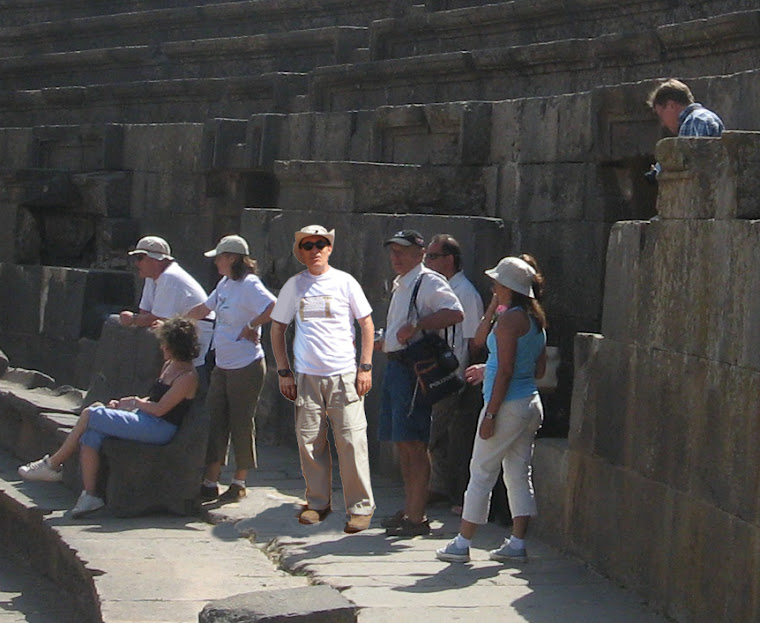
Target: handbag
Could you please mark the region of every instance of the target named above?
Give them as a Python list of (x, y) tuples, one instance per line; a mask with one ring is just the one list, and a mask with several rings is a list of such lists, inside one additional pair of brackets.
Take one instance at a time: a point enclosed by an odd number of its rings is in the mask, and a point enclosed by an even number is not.
[[(423, 331), (423, 337), (405, 348), (403, 352), (404, 361), (414, 374), (416, 378), (416, 384), (412, 404), (419, 398), (431, 405), (461, 390), (464, 386), (464, 382), (457, 373), (459, 365), (458, 360), (448, 340), (443, 338), (437, 333)], [(411, 322), (412, 313), (416, 311), (416, 299), (424, 272), (417, 278), (410, 302), (408, 317)]]

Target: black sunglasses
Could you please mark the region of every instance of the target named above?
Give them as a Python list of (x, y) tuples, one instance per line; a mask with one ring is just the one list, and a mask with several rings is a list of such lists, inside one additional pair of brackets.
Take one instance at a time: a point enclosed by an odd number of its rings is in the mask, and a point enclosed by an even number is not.
[(299, 247), (305, 250), (310, 251), (315, 247), (320, 251), (324, 249), (325, 247), (330, 246), (329, 242), (325, 240), (320, 240), (315, 242), (309, 241), (300, 244)]
[(452, 254), (450, 253), (426, 253), (426, 258), (433, 260), (450, 255)]

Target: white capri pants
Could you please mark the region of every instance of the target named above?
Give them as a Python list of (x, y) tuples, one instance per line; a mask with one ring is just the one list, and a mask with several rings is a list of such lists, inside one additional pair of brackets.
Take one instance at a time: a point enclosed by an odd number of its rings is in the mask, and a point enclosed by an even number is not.
[[(495, 419), (495, 434), (485, 441), (478, 433), (475, 439), (470, 467), (470, 478), (464, 498), (463, 519), (475, 524), (487, 524), (492, 490), (498, 477), (500, 466), (503, 470), (503, 478), (507, 492), (512, 517), (535, 516), (537, 511), (531, 475), (531, 463), (535, 434), (543, 420), (543, 409), (540, 396), (536, 394), (525, 398), (503, 402)], [(479, 417), (478, 430), (487, 409), (484, 405)]]

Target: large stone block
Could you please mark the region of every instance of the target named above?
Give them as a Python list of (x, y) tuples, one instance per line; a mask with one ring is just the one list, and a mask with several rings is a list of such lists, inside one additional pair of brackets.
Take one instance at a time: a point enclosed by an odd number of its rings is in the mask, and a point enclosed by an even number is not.
[(507, 248), (503, 255), (525, 253), (534, 254), (545, 277), (547, 285), (543, 304), (554, 315), (578, 319), (578, 330), (593, 331), (598, 330), (601, 320), (602, 288), (604, 269), (604, 261), (610, 225), (600, 222), (590, 221), (558, 222), (513, 223), (512, 240), (519, 242)]
[(733, 171), (721, 139), (702, 137), (698, 138), (667, 138), (658, 143), (655, 152), (657, 160), (663, 166), (658, 178), (659, 193), (657, 203), (657, 211), (662, 218), (673, 219), (691, 218), (702, 219), (730, 216), (733, 211), (729, 208), (736, 205), (736, 188)]
[(602, 319), (601, 329), (606, 338), (624, 342), (633, 342), (640, 339), (639, 319), (640, 301), (639, 287), (643, 265), (641, 254), (649, 229), (649, 222), (624, 222), (613, 225), (609, 238), (607, 250)]
[[(685, 394), (684, 379), (687, 374), (698, 372), (691, 364), (697, 363), (683, 354), (636, 348), (626, 375), (628, 379), (627, 390), (620, 399), (625, 401), (629, 412), (629, 426), (626, 432), (628, 448), (626, 465), (644, 477), (667, 485), (682, 491), (688, 488), (691, 459), (689, 448), (693, 432), (692, 426), (697, 415), (687, 407), (688, 399)], [(674, 452), (673, 448), (681, 448), (681, 453)]]
[(417, 164), (448, 164), (479, 165), (487, 161), (490, 148), (491, 108), (490, 103), (474, 102), (440, 104), (414, 105), (395, 107), (380, 107), (375, 114), (374, 141), (377, 156), (386, 162)]
[(369, 163), (294, 161), (276, 163), (274, 172), (279, 183), (278, 207), (289, 210), (340, 211), (362, 213), (382, 212), (393, 213), (449, 214), (455, 215), (464, 214), (481, 215), (486, 213), (487, 193), (482, 167), (429, 166)]
[(520, 162), (515, 169), (507, 165), (503, 169), (504, 179), (498, 201), (497, 215), (507, 221), (530, 222), (587, 221), (600, 221), (599, 215), (587, 214), (588, 206), (592, 203), (590, 197), (594, 194), (595, 166), (587, 163), (541, 162), (530, 163)]
[(162, 358), (156, 337), (149, 330), (120, 326), (117, 316), (111, 316), (104, 323), (93, 368), (94, 376), (86, 400), (87, 404), (97, 401), (105, 402), (113, 398), (132, 395), (145, 395), (160, 371)]
[(357, 611), (356, 606), (345, 598), (336, 590), (326, 585), (316, 585), (303, 588), (272, 590), (236, 595), (207, 604), (199, 615), (199, 623), (241, 623), (246, 622), (277, 623), (281, 622), (308, 623), (352, 623), (356, 621)]
[(563, 546), (566, 540), (567, 520), (568, 472), (569, 454), (567, 441), (563, 439), (549, 439), (543, 438), (536, 440), (533, 457), (533, 480), (539, 513), (531, 525), (531, 530), (554, 545)]
[(91, 125), (90, 124), (64, 126), (57, 125), (34, 127), (34, 137), (36, 148), (36, 158), (41, 165), (47, 168), (83, 172), (117, 170), (123, 168), (124, 131), (123, 126), (116, 124)]
[[(555, 163), (581, 163), (589, 161), (594, 145), (594, 136), (597, 112), (593, 107), (594, 100), (588, 92), (560, 96), (526, 99), (523, 104), (518, 126), (521, 135), (519, 157), (519, 161), (526, 163), (550, 162)], [(557, 131), (550, 130), (557, 127)]]
[(657, 141), (661, 138), (662, 132), (655, 118), (645, 103), (648, 93), (657, 86), (655, 82), (649, 80), (631, 84), (619, 84), (611, 88), (605, 87), (595, 88), (591, 93), (594, 114), (592, 123), (595, 127), (593, 149), (596, 159), (604, 161), (617, 161), (634, 156), (652, 156)]
[(197, 513), (200, 508), (200, 487), (205, 460), (209, 425), (209, 417), (201, 401), (196, 401), (170, 442), (160, 446), (115, 438), (105, 439), (102, 448), (102, 453), (106, 460), (106, 473), (105, 497), (107, 506), (117, 517), (129, 517), (160, 511), (167, 511), (183, 515)]

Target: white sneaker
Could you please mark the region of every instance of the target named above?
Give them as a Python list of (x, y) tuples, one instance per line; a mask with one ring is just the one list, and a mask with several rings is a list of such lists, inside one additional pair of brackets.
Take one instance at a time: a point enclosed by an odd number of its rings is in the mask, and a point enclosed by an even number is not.
[(504, 542), (500, 548), (489, 551), (489, 559), (500, 562), (527, 562), (527, 553), (526, 548), (517, 548), (512, 546), (508, 538)]
[(49, 463), (49, 455), (45, 455), (42, 459), (25, 464), (18, 468), (18, 474), (23, 480), (36, 481), (61, 482), (63, 477), (62, 470), (57, 470), (51, 467)]
[(91, 513), (104, 507), (105, 504), (102, 498), (88, 494), (86, 491), (82, 491), (75, 506), (71, 512), (73, 518), (78, 518), (90, 513)]

